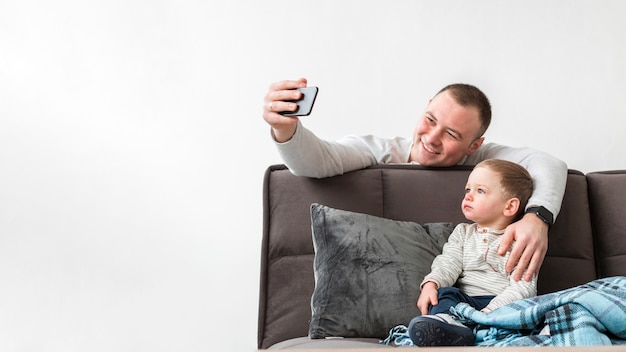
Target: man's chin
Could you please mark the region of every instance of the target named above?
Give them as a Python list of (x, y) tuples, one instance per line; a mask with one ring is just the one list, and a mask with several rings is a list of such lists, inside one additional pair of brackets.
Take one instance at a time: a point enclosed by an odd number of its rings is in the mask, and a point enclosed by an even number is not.
[(422, 148), (420, 143), (420, 149), (417, 149), (412, 152), (418, 152), (411, 155), (416, 157), (410, 161), (416, 162), (420, 165), (430, 167), (448, 167), (456, 164), (455, 162), (451, 162), (445, 158), (443, 154), (432, 153)]
[(424, 166), (433, 167), (443, 167), (450, 166), (442, 160), (441, 159), (438, 155), (436, 156), (429, 156), (421, 154), (420, 154), (417, 161), (420, 165)]

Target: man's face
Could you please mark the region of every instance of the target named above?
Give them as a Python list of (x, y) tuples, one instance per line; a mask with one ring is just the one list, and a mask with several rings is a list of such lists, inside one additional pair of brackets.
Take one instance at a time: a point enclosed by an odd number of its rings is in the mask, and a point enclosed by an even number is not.
[(464, 156), (471, 154), (481, 145), (484, 139), (477, 136), (480, 126), (479, 114), (477, 107), (463, 107), (454, 100), (446, 90), (433, 98), (429, 103), (424, 113), (419, 120), (414, 132), (412, 148), (410, 154), (410, 160), (425, 166), (450, 166), (458, 164)]

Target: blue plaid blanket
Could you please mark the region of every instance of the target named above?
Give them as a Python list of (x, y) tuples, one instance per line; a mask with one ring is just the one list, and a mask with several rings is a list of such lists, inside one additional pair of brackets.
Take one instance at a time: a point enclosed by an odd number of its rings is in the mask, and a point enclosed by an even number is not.
[[(459, 304), (450, 311), (469, 326), (475, 325), (476, 346), (582, 346), (605, 345), (626, 345), (626, 277), (618, 276), (596, 280), (586, 284), (560, 291), (514, 302), (487, 314), (480, 312), (464, 303)], [(388, 337), (380, 343), (398, 345), (412, 345), (405, 326), (399, 325), (392, 329)], [(539, 333), (546, 325), (549, 327), (550, 335), (543, 335)]]

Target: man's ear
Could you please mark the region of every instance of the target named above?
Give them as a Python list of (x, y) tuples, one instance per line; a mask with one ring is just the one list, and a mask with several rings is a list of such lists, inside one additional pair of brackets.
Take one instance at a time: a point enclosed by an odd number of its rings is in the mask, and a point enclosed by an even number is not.
[(503, 211), (503, 215), (507, 216), (508, 217), (512, 217), (516, 216), (520, 206), (521, 201), (517, 198), (510, 198), (507, 202), (504, 210)]
[(467, 155), (469, 155), (473, 153), (481, 146), (484, 141), (484, 137), (480, 137), (472, 142), (468, 148), (466, 154)]

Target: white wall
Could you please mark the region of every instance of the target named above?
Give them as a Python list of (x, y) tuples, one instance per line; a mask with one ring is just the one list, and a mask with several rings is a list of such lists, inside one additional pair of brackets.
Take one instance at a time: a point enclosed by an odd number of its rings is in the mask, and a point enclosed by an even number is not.
[(515, 146), (530, 145), (551, 153), (583, 172), (625, 168), (626, 26), (623, 21), (626, 1), (371, 1), (355, 0), (277, 1), (169, 1), (105, 0), (22, 1), (0, 0), (0, 351), (255, 351), (263, 173), (268, 165), (280, 162), (261, 116), (261, 102), (270, 82), (304, 76), (321, 90), (312, 116), (304, 118), (306, 125), (329, 140), (349, 133), (409, 136), (428, 99), (447, 82), (469, 82), (481, 87), (493, 101), (494, 121), (487, 140)]

